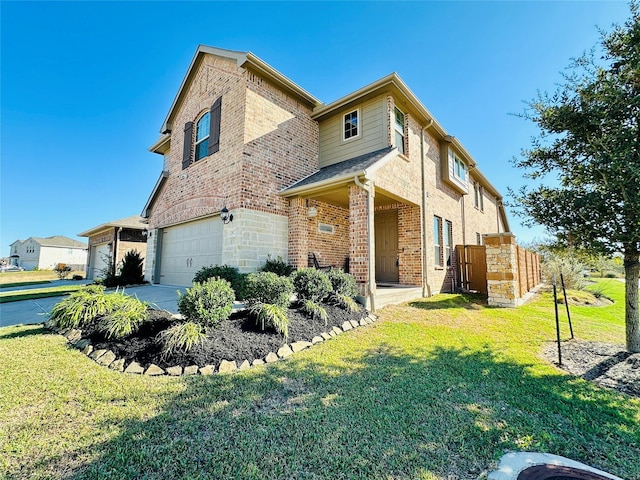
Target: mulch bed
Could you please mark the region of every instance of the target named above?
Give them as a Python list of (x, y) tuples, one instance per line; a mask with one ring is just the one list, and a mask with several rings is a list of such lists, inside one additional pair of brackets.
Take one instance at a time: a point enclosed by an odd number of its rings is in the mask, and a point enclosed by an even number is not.
[(307, 317), (296, 308), (288, 309), (289, 326), (287, 338), (271, 329), (261, 331), (254, 320), (244, 312), (238, 312), (209, 331), (208, 337), (186, 354), (178, 354), (164, 359), (161, 354), (161, 346), (156, 339), (158, 333), (183, 320), (176, 320), (170, 312), (155, 310), (150, 310), (148, 322), (144, 323), (137, 333), (122, 339), (108, 340), (98, 331), (83, 330), (83, 338), (89, 338), (94, 349), (105, 349), (113, 351), (117, 358), (126, 358), (127, 362), (136, 361), (145, 367), (153, 363), (161, 368), (196, 365), (201, 367), (207, 365), (219, 365), (222, 360), (243, 362), (246, 358), (249, 362), (263, 358), (270, 352), (276, 352), (281, 346), (298, 341), (310, 341), (314, 337), (331, 330), (333, 326), (341, 326), (345, 321), (354, 320), (359, 321), (367, 316), (368, 312), (363, 309), (357, 312), (351, 313), (332, 305), (323, 305), (329, 315), (326, 326), (324, 321)]
[(628, 395), (640, 398), (640, 353), (633, 354), (625, 350), (623, 345), (599, 342), (591, 342), (575, 340), (570, 340), (561, 343), (562, 365), (558, 365), (558, 358), (557, 343), (550, 343), (545, 346), (542, 353), (543, 358), (569, 373), (593, 382), (603, 387), (610, 388)]

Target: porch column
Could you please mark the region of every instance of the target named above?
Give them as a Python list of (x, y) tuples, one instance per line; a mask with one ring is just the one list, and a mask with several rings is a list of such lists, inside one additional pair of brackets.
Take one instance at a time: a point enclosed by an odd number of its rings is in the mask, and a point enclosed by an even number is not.
[[(359, 294), (364, 298), (366, 307), (375, 310), (374, 300), (375, 292), (375, 282), (371, 282), (371, 277), (374, 273), (375, 267), (373, 230), (374, 208), (373, 210), (374, 195), (363, 188), (352, 184), (349, 188), (349, 212), (350, 228), (349, 232), (350, 242), (350, 272), (355, 278)], [(372, 184), (367, 187), (373, 189)]]
[(289, 224), (288, 253), (288, 263), (297, 268), (307, 267), (308, 261), (308, 237), (306, 207), (306, 199), (299, 197), (289, 199), (288, 220)]
[(486, 250), (487, 276), (488, 298), (488, 304), (492, 306), (513, 307), (517, 306), (519, 297), (518, 276), (518, 264), (517, 247), (515, 237), (512, 233), (504, 233), (502, 234), (490, 234), (484, 235), (484, 242)]

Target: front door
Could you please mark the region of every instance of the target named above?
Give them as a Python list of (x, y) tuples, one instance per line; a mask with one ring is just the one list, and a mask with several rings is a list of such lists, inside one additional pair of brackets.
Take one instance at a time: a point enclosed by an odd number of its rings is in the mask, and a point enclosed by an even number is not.
[(399, 283), (398, 252), (398, 215), (397, 210), (389, 210), (375, 213), (375, 248), (376, 270), (376, 282), (386, 282)]

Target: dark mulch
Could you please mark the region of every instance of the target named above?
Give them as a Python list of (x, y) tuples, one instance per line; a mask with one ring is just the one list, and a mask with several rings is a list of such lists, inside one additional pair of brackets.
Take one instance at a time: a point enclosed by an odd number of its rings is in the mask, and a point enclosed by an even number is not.
[(144, 323), (137, 333), (126, 338), (115, 340), (107, 340), (100, 332), (93, 330), (84, 330), (83, 337), (89, 338), (95, 349), (108, 349), (114, 352), (118, 358), (125, 358), (127, 362), (136, 361), (146, 367), (152, 363), (164, 368), (176, 365), (185, 366), (194, 365), (203, 366), (211, 364), (216, 366), (223, 360), (250, 361), (263, 358), (270, 352), (276, 352), (283, 344), (299, 341), (310, 341), (313, 337), (329, 331), (334, 326), (339, 326), (350, 319), (358, 321), (369, 315), (366, 310), (350, 313), (338, 307), (330, 305), (323, 305), (329, 315), (327, 325), (323, 320), (309, 318), (294, 308), (288, 309), (289, 326), (288, 339), (271, 329), (261, 331), (253, 319), (243, 312), (236, 313), (209, 331), (208, 337), (187, 354), (180, 354), (164, 359), (161, 355), (161, 346), (156, 339), (158, 333), (181, 321), (173, 318), (169, 312), (154, 310), (150, 310), (148, 322)]
[(543, 357), (565, 371), (605, 387), (613, 389), (635, 397), (640, 397), (640, 353), (633, 354), (625, 350), (623, 345), (598, 342), (591, 342), (575, 340), (561, 342), (562, 365), (558, 365), (558, 352), (556, 343), (548, 343), (543, 350)]

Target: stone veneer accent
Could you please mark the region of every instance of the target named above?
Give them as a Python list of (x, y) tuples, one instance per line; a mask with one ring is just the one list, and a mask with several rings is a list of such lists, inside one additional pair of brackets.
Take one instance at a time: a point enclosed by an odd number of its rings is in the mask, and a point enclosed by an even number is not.
[(222, 254), (223, 262), (231, 266), (235, 266), (242, 272), (256, 272), (264, 263), (269, 255), (273, 258), (282, 257), (283, 261), (287, 261), (288, 247), (288, 218), (283, 215), (241, 208), (233, 211), (233, 221), (223, 227), (223, 249)]
[(492, 306), (510, 307), (514, 307), (518, 305), (519, 295), (519, 289), (517, 275), (518, 267), (517, 248), (515, 235), (508, 233), (496, 234), (485, 235), (484, 239), (486, 251), (487, 275), (488, 297), (488, 304)]
[[(125, 369), (126, 359), (122, 358), (118, 359), (111, 350), (94, 350), (88, 339), (82, 337), (82, 331), (78, 329), (71, 329), (59, 330), (51, 326), (46, 326), (64, 336), (69, 343), (100, 365), (117, 371), (129, 374), (137, 374), (151, 376), (186, 376), (199, 374), (203, 376), (216, 374), (216, 367), (212, 365), (199, 366), (193, 365), (183, 368), (179, 366), (169, 367), (165, 370), (152, 363), (146, 369), (136, 361), (130, 361)], [(249, 369), (257, 366), (275, 362), (289, 357), (294, 354), (330, 339), (341, 333), (351, 329), (369, 325), (376, 321), (377, 317), (371, 313), (360, 321), (343, 322), (343, 328), (334, 326), (330, 333), (324, 332), (308, 341), (301, 341), (285, 344), (279, 349), (277, 353), (271, 352), (266, 355), (264, 359), (255, 359), (250, 365), (247, 359), (222, 360), (217, 369), (217, 374), (226, 374)]]

